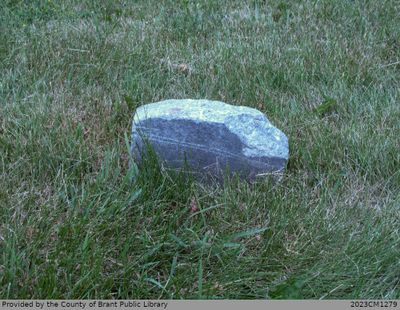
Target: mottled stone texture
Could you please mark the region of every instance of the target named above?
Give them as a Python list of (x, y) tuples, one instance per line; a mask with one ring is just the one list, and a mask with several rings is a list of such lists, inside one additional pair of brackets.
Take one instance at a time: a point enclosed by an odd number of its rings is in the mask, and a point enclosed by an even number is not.
[(186, 162), (193, 172), (201, 176), (213, 176), (220, 179), (226, 171), (238, 175), (242, 178), (252, 181), (258, 176), (274, 173), (278, 174), (284, 171), (288, 157), (288, 140), (284, 133), (272, 125), (263, 113), (255, 109), (247, 107), (230, 105), (219, 101), (184, 99), (186, 100), (168, 100), (149, 104), (139, 107), (134, 115), (132, 133), (132, 154), (136, 161), (140, 162), (147, 143), (152, 147), (166, 168), (180, 169)]

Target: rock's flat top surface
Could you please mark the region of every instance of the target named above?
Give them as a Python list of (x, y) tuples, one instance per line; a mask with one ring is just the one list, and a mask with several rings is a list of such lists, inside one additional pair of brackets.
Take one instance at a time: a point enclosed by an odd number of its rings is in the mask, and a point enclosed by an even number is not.
[(288, 156), (288, 140), (284, 133), (272, 125), (264, 114), (255, 109), (242, 106), (234, 106), (218, 101), (185, 99), (181, 100), (169, 100), (148, 104), (138, 108), (134, 116), (132, 134), (133, 140), (132, 151), (134, 155), (142, 149), (142, 136), (146, 137), (158, 154), (166, 163), (175, 168), (181, 166), (183, 162), (182, 154), (196, 170), (205, 171), (222, 170), (229, 166), (231, 171), (237, 172), (247, 178), (252, 178), (259, 174), (284, 170)]

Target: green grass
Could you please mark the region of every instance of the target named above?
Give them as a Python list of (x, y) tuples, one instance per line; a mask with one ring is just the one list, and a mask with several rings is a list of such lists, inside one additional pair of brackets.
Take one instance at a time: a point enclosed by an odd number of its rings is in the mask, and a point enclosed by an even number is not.
[[(260, 1), (165, 0), (161, 1), (42, 1), (4, 0), (0, 7), (0, 298), (312, 298), (400, 298), (400, 62), (400, 6), (396, 0), (370, 1)], [(223, 187), (206, 187), (177, 175), (167, 175), (152, 158), (139, 172), (130, 167), (126, 137), (129, 133), (132, 114), (138, 105), (169, 98), (206, 98), (255, 107), (266, 113), (271, 121), (289, 136), (291, 157), (281, 184), (266, 180), (252, 186), (232, 179)]]

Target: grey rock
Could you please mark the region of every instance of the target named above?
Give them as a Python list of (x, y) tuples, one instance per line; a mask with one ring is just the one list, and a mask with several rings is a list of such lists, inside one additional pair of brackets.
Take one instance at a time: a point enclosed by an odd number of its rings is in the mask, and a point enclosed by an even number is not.
[(167, 169), (180, 169), (187, 163), (192, 172), (196, 173), (200, 176), (211, 176), (220, 179), (227, 172), (238, 175), (242, 178), (251, 181), (260, 176), (272, 174), (281, 174), (284, 170), (289, 156), (288, 139), (284, 133), (272, 125), (263, 113), (255, 109), (242, 106), (234, 106), (218, 101), (185, 99), (183, 100), (167, 100), (149, 104), (139, 107), (134, 115), (132, 133), (132, 153), (135, 160), (140, 162), (146, 149), (146, 145), (150, 145)]

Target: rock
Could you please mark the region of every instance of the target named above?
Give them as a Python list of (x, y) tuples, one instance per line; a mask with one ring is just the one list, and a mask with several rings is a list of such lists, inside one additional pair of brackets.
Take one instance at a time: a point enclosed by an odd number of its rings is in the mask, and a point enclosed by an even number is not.
[(228, 171), (252, 182), (256, 177), (271, 174), (280, 174), (284, 171), (288, 157), (288, 140), (284, 133), (272, 125), (263, 113), (255, 109), (242, 106), (235, 106), (217, 101), (183, 99), (185, 100), (168, 100), (149, 104), (139, 107), (134, 115), (132, 133), (132, 153), (135, 160), (140, 162), (148, 142), (168, 169), (180, 169), (187, 163), (193, 172), (198, 173), (199, 176), (212, 176), (220, 179)]

